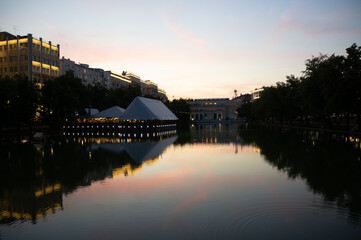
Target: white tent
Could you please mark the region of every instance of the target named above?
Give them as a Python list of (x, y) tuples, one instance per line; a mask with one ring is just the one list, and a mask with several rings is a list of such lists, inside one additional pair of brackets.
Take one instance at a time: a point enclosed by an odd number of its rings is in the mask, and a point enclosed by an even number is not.
[(91, 144), (87, 150), (90, 151), (94, 151), (100, 149), (100, 148), (112, 153), (117, 154), (125, 150), (128, 154), (136, 163), (140, 164), (145, 161), (154, 159), (161, 155), (165, 150), (177, 140), (178, 136), (174, 136), (169, 138), (164, 138), (160, 141), (142, 142), (120, 143), (109, 143), (95, 144)]
[(147, 98), (140, 97), (136, 97), (128, 107), (123, 114), (119, 119), (122, 120), (179, 120), (161, 101)]
[(100, 112), (90, 116), (90, 118), (119, 118), (124, 112), (126, 110), (117, 106), (113, 106), (113, 107), (106, 109)]

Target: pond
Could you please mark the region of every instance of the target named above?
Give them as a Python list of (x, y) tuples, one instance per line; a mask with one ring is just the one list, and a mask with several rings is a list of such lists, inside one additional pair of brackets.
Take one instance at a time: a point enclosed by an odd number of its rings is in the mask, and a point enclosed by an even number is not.
[(58, 136), (47, 139), (43, 142), (9, 141), (2, 142), (0, 148), (0, 239), (219, 239), (361, 239), (361, 163), (360, 138), (298, 130), (263, 128), (247, 128), (236, 125), (192, 125), (189, 129), (167, 132), (150, 137), (135, 138), (72, 136)]

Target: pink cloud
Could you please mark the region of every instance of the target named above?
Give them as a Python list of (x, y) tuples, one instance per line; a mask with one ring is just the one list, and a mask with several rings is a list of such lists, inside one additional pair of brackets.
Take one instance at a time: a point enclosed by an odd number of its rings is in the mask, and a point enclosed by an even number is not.
[(187, 209), (188, 209), (202, 201), (203, 201), (208, 198), (209, 195), (208, 192), (199, 192), (193, 197), (184, 201), (180, 204), (174, 209), (172, 210), (171, 214), (174, 215), (178, 215)]
[(207, 41), (200, 37), (183, 29), (182, 29), (176, 25), (176, 23), (164, 15), (161, 16), (161, 17), (164, 23), (167, 28), (175, 33), (181, 38), (192, 42), (200, 46), (204, 46), (207, 45)]
[(309, 14), (300, 16), (299, 13), (308, 11), (301, 5), (296, 7), (286, 10), (281, 16), (279, 21), (275, 25), (274, 29), (272, 31), (273, 35), (273, 39), (270, 45), (273, 46), (277, 44), (283, 40), (288, 34), (293, 33), (298, 33), (306, 37), (314, 38), (328, 36), (333, 36), (349, 34), (355, 34), (359, 35), (361, 32), (361, 28), (352, 24), (354, 21), (358, 21), (358, 16), (355, 16), (352, 12), (348, 12), (344, 10), (339, 10), (336, 12), (320, 13), (316, 15)]

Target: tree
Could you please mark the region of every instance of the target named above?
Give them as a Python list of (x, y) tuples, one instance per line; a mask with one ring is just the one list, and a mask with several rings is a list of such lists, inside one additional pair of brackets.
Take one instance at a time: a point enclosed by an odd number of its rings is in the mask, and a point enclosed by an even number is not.
[(3, 78), (0, 77), (0, 109), (2, 116), (0, 119), (0, 128), (3, 126), (7, 126), (11, 124), (14, 120), (15, 116), (13, 110), (13, 104), (15, 100), (16, 94), (16, 92), (15, 81), (8, 76), (7, 76)]
[(42, 100), (43, 110), (42, 114), (43, 120), (47, 123), (52, 125), (56, 125), (61, 124), (67, 121), (74, 121), (78, 115), (83, 113), (84, 108), (88, 107), (90, 102), (89, 97), (89, 93), (86, 87), (82, 84), (80, 79), (75, 77), (72, 72), (67, 72), (66, 74), (52, 80), (48, 80), (44, 85), (42, 89)]
[(352, 103), (351, 107), (353, 113), (357, 114), (358, 126), (361, 127), (361, 90), (361, 47), (354, 43), (352, 46), (346, 49), (347, 55), (345, 62), (345, 81), (347, 85), (349, 85), (350, 92), (349, 92)]
[(179, 100), (175, 99), (171, 102), (167, 102), (166, 104), (168, 107), (179, 119), (180, 120), (184, 122), (189, 122), (190, 118), (190, 106), (185, 99), (180, 98)]
[(23, 74), (17, 74), (12, 77), (7, 76), (0, 79), (0, 111), (2, 112), (1, 125), (12, 126), (17, 126), (18, 130), (22, 124), (27, 124), (31, 128), (36, 114), (36, 110), (38, 105), (38, 89), (35, 83), (29, 81), (27, 76)]

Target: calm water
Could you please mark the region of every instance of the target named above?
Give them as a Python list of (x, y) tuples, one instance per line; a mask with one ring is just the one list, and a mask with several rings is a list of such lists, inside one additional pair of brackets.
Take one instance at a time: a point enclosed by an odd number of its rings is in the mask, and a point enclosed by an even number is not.
[(63, 137), (54, 138), (38, 144), (24, 141), (20, 143), (2, 142), (0, 149), (1, 164), (0, 169), (0, 239), (221, 239), (361, 239), (361, 179), (360, 142), (358, 138), (328, 135), (309, 132), (263, 129), (243, 129), (236, 126), (216, 125), (212, 126), (194, 126), (188, 131), (182, 131), (146, 139)]

